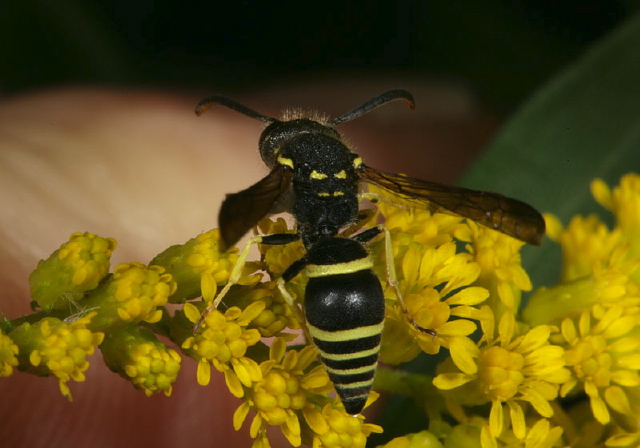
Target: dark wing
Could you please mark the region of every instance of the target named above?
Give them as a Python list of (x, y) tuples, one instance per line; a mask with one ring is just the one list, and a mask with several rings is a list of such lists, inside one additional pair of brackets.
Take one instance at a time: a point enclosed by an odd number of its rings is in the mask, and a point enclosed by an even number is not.
[(540, 213), (526, 203), (496, 193), (473, 190), (430, 182), (396, 174), (384, 172), (362, 165), (358, 171), (359, 179), (383, 188), (405, 200), (434, 212), (453, 213), (472, 220), (482, 225), (499, 231), (533, 245), (540, 245), (545, 232), (545, 222)]
[(221, 207), (219, 215), (219, 226), (223, 243), (227, 248), (236, 244), (241, 237), (245, 234), (272, 210), (278, 201), (289, 188), (292, 178), (292, 172), (284, 168), (280, 165), (276, 165), (268, 175), (258, 182), (246, 189), (237, 193), (227, 195)]

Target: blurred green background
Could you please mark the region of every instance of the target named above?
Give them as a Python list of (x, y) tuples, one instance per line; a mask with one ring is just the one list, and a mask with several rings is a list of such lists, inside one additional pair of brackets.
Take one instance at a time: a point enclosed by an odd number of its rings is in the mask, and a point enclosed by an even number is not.
[(586, 46), (613, 28), (638, 8), (638, 1), (576, 1), (528, 0), (516, 2), (489, 0), (458, 2), (439, 1), (357, 2), (276, 2), (244, 1), (235, 2), (155, 1), (88, 1), (5, 0), (0, 17), (0, 48), (3, 62), (0, 69), (0, 92), (7, 94), (55, 85), (84, 84), (174, 87), (218, 86), (226, 92), (246, 90), (350, 72), (424, 74), (458, 80), (469, 85), (485, 102), (488, 108), (499, 113), (508, 113), (550, 76), (581, 53)]

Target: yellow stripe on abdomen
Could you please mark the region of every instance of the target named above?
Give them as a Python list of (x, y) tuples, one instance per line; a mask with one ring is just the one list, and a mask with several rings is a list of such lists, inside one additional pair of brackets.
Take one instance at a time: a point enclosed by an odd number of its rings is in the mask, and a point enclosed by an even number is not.
[(322, 330), (314, 326), (307, 322), (307, 325), (312, 336), (317, 339), (328, 342), (342, 342), (369, 337), (381, 334), (384, 325), (384, 321), (377, 324), (350, 329), (334, 331), (328, 331)]

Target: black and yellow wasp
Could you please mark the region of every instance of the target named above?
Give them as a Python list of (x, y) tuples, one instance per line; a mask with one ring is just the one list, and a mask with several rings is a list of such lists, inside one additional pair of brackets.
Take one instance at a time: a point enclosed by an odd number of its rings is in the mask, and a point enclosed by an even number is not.
[[(377, 170), (364, 164), (362, 158), (348, 147), (334, 126), (356, 118), (390, 101), (403, 100), (413, 109), (415, 103), (411, 93), (400, 88), (382, 93), (334, 120), (321, 119), (312, 114), (293, 116), (280, 120), (265, 116), (225, 96), (215, 95), (202, 99), (195, 112), (201, 114), (213, 105), (218, 104), (268, 124), (258, 141), (261, 157), (271, 171), (262, 179), (245, 190), (227, 196), (220, 209), (219, 226), (223, 244), (229, 248), (268, 214), (287, 211), (295, 217), (297, 233), (255, 236), (244, 248), (227, 284), (196, 325), (196, 330), (208, 312), (217, 306), (231, 286), (238, 281), (252, 243), (286, 244), (302, 239), (306, 254), (286, 269), (279, 281), (279, 289), (299, 318), (304, 320), (322, 361), (348, 413), (354, 415), (361, 412), (370, 392), (377, 364), (385, 312), (385, 300), (380, 282), (372, 270), (373, 263), (364, 244), (381, 233), (386, 233), (387, 270), (390, 284), (395, 285), (395, 274), (388, 231), (380, 225), (346, 237), (343, 230), (355, 226), (366, 217), (359, 204), (363, 184), (373, 184), (418, 207), (461, 216), (531, 244), (539, 245), (545, 232), (544, 220), (536, 210), (523, 202), (494, 193), (449, 186)], [(302, 314), (284, 285), (304, 271), (308, 278)], [(431, 329), (420, 330), (436, 335)]]

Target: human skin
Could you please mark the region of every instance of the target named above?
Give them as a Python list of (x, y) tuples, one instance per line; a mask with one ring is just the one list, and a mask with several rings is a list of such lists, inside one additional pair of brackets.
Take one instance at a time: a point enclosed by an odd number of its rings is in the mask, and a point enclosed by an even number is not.
[[(51, 90), (14, 97), (0, 101), (0, 311), (10, 319), (29, 313), (28, 276), (38, 262), (59, 247), (72, 232), (87, 231), (119, 241), (112, 258), (112, 267), (121, 262), (139, 261), (145, 264), (166, 247), (183, 242), (216, 225), (217, 208), (226, 193), (242, 190), (267, 173), (257, 153), (257, 143), (262, 124), (224, 108), (213, 108), (198, 119), (192, 112), (201, 95), (83, 88)], [(140, 446), (175, 447), (249, 446), (248, 422), (240, 433), (233, 430), (232, 415), (240, 402), (227, 391), (222, 375), (214, 373), (210, 386), (202, 387), (195, 382), (196, 362), (183, 356), (182, 369), (171, 396), (148, 397), (105, 367), (98, 352), (91, 359), (85, 382), (69, 384), (75, 401), (69, 402), (61, 395), (55, 378), (39, 378), (19, 372), (0, 380), (0, 438), (3, 446), (92, 447)], [(418, 110), (410, 113), (400, 102), (340, 127), (369, 165), (390, 171), (401, 171), (431, 180), (451, 182), (497, 126), (494, 120), (477, 111), (469, 101), (453, 111), (429, 107), (434, 90), (417, 86)], [(340, 114), (395, 84), (363, 85), (355, 89), (339, 83), (330, 98), (328, 86), (298, 87), (237, 98), (261, 112), (277, 116), (279, 106), (313, 104), (325, 105), (331, 115)], [(428, 105), (419, 113), (423, 97)]]

